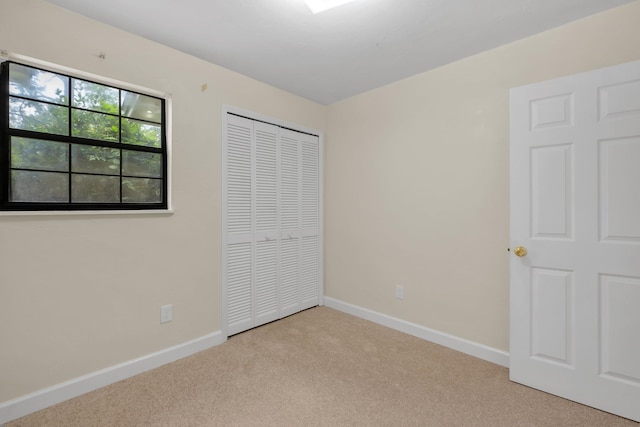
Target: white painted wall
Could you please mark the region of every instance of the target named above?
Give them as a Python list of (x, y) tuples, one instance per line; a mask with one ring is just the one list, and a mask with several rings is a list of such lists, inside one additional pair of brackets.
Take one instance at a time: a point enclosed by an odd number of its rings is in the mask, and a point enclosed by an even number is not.
[[(640, 59), (640, 1), (629, 4), (416, 76), (346, 100), (328, 107), (325, 157), (325, 296), (501, 350), (508, 350), (508, 252), (509, 241), (508, 164), (508, 90), (512, 87), (629, 61)], [(404, 285), (405, 300), (394, 299), (395, 284)]]
[[(0, 49), (173, 94), (173, 215), (0, 216), (0, 402), (212, 333), (220, 330), (221, 166), (221, 106), (226, 103), (281, 120), (324, 131), (326, 107), (303, 99), (222, 68), (141, 38), (101, 24), (39, 0), (3, 0), (0, 4)], [(173, 304), (173, 322), (159, 324), (160, 305)], [(106, 53), (106, 59), (97, 58), (100, 53)]]

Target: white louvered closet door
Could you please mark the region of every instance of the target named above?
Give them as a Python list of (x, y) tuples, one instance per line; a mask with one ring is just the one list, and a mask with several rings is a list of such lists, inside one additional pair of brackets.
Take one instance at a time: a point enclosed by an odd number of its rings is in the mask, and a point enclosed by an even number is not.
[(300, 267), (301, 274), (300, 283), (300, 288), (302, 304), (302, 309), (310, 308), (319, 304), (320, 270), (320, 226), (319, 203), (320, 198), (319, 187), (319, 140), (317, 136), (301, 134), (300, 138), (301, 156), (301, 211), (301, 228), (300, 232), (301, 240)]
[(280, 275), (281, 279), (280, 296), (282, 313), (286, 316), (302, 310), (300, 287), (301, 280), (300, 273), (300, 228), (301, 182), (300, 148), (299, 133), (282, 129), (280, 135), (280, 219), (281, 241)]
[(255, 142), (255, 163), (254, 168), (255, 196), (255, 259), (254, 278), (255, 288), (253, 305), (255, 318), (253, 326), (258, 326), (279, 318), (278, 301), (278, 232), (277, 228), (278, 216), (278, 210), (277, 205), (278, 193), (277, 152), (278, 127), (260, 122), (254, 122)]
[(318, 137), (228, 114), (224, 146), (224, 195), (226, 203), (223, 219), (225, 239), (223, 251), (223, 285), (225, 294), (227, 334), (231, 335), (317, 305), (320, 301), (320, 178)]
[(225, 141), (225, 158), (223, 170), (225, 178), (224, 193), (226, 205), (224, 216), (223, 278), (226, 294), (226, 318), (228, 335), (253, 327), (253, 292), (252, 287), (253, 277), (253, 195), (252, 182), (254, 134), (252, 121), (228, 114)]

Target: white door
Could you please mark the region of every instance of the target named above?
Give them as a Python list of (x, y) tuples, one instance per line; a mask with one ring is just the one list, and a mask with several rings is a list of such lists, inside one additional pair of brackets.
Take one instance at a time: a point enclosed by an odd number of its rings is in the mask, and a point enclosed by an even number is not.
[(321, 276), (320, 265), (320, 197), (319, 140), (316, 136), (280, 128), (280, 186), (281, 274), (281, 316), (283, 317), (319, 304), (319, 293)]
[(319, 146), (318, 137), (306, 134), (300, 134), (301, 169), (301, 189), (300, 232), (301, 244), (300, 253), (301, 267), (300, 288), (301, 308), (306, 309), (319, 304), (319, 293), (321, 272), (320, 267), (320, 255), (321, 251), (320, 238), (320, 207), (319, 202), (321, 197), (320, 190)]
[(253, 169), (255, 187), (254, 192), (255, 207), (254, 262), (254, 293), (253, 297), (254, 317), (253, 327), (279, 319), (277, 256), (278, 257), (278, 179), (277, 165), (278, 139), (279, 127), (261, 122), (253, 122), (255, 141), (255, 161)]
[(255, 142), (252, 122), (240, 117), (227, 115), (223, 139), (223, 231), (222, 259), (223, 301), (224, 321), (227, 327), (227, 334), (233, 334), (253, 327), (253, 307), (254, 295), (253, 284), (254, 222), (253, 171), (253, 149)]
[(640, 421), (640, 61), (513, 89), (511, 93), (510, 177), (511, 231), (510, 287), (511, 332), (510, 337), (510, 377), (514, 381), (616, 414)]
[(280, 297), (283, 314), (288, 315), (301, 311), (300, 284), (300, 217), (301, 177), (300, 146), (297, 133), (283, 129), (280, 141), (280, 174), (281, 178), (280, 205), (281, 257), (280, 261), (281, 269), (281, 290)]
[(231, 114), (225, 114), (223, 153), (223, 246), (222, 250), (224, 319), (228, 336), (320, 304), (321, 287), (321, 235), (320, 148), (318, 136), (298, 132)]

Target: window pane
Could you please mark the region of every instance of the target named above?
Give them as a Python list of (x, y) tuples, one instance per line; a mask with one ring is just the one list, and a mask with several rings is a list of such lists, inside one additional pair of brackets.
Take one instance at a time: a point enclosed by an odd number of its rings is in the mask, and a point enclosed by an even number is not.
[(161, 108), (161, 99), (156, 98), (126, 91), (122, 91), (122, 98), (121, 111), (123, 116), (159, 123), (162, 121)]
[(160, 125), (157, 125), (145, 123), (134, 120), (123, 118), (122, 121), (122, 142), (130, 144), (145, 146), (160, 148), (161, 146), (161, 129)]
[(120, 199), (120, 178), (109, 176), (83, 175), (72, 174), (72, 203), (119, 203)]
[(161, 180), (155, 179), (123, 178), (122, 183), (122, 203), (158, 203), (162, 202)]
[(162, 176), (162, 166), (161, 162), (162, 158), (161, 154), (143, 152), (139, 152), (128, 150), (122, 150), (122, 174), (128, 176), (138, 176), (158, 178)]
[(18, 64), (11, 63), (9, 74), (9, 94), (66, 105), (68, 104), (69, 95), (69, 81), (68, 77), (53, 73), (36, 69)]
[(72, 144), (72, 172), (79, 172), (112, 175), (119, 175), (120, 171), (120, 150), (110, 148)]
[(68, 202), (68, 174), (64, 173), (21, 171), (11, 171), (11, 194), (10, 199), (14, 202)]
[(68, 144), (59, 142), (39, 140), (26, 138), (11, 137), (11, 168), (28, 169), (34, 169), (54, 171), (67, 171), (69, 164)]
[(61, 135), (68, 135), (68, 108), (39, 102), (20, 99), (11, 97), (10, 100), (9, 123), (10, 127), (16, 129), (21, 129)]
[(119, 121), (118, 117), (105, 114), (72, 109), (72, 135), (74, 136), (106, 141), (119, 141)]
[(119, 90), (111, 87), (76, 79), (72, 79), (73, 88), (73, 92), (72, 106), (97, 111), (119, 115)]

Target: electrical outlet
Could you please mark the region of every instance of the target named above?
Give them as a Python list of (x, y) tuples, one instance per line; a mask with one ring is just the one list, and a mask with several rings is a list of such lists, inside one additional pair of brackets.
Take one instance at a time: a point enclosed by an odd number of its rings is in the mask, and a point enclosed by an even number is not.
[(172, 321), (172, 304), (168, 304), (170, 305), (165, 305), (160, 307), (161, 313), (160, 319), (160, 323), (166, 323)]
[(398, 299), (400, 300), (404, 299), (404, 287), (400, 285), (396, 285), (395, 295), (397, 300)]

